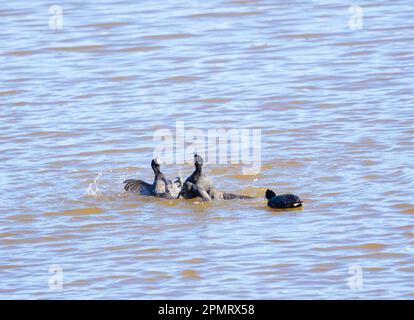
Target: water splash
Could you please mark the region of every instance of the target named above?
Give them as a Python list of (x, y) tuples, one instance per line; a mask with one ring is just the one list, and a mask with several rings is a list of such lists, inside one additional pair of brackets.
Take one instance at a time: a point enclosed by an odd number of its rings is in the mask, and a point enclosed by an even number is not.
[(103, 179), (103, 175), (102, 173), (98, 173), (98, 174), (95, 178), (93, 183), (90, 183), (84, 194), (87, 196), (96, 197), (102, 195), (102, 190), (101, 192), (100, 186), (102, 183)]
[(93, 182), (89, 184), (87, 188), (84, 193), (84, 196), (95, 199), (99, 200), (103, 200), (107, 202), (115, 201), (120, 198), (124, 198), (126, 195), (123, 189), (123, 183), (121, 183), (131, 175), (125, 173), (125, 171), (129, 172), (123, 168), (121, 169), (108, 169), (98, 173)]

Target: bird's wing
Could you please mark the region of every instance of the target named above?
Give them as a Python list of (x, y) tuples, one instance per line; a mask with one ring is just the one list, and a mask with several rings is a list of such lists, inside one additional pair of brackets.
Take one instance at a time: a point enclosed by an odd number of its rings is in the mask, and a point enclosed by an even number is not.
[(151, 195), (154, 193), (152, 184), (150, 184), (144, 181), (137, 179), (129, 179), (124, 181), (125, 187), (124, 185), (124, 190), (130, 192), (139, 193), (147, 195)]
[(286, 201), (287, 206), (291, 207), (295, 207), (299, 206), (303, 203), (299, 197), (295, 195), (291, 194), (287, 194), (285, 198), (285, 203)]

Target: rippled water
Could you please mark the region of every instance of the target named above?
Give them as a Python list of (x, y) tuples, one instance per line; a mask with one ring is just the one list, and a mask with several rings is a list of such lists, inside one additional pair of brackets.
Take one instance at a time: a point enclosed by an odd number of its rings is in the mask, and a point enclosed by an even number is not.
[[(49, 1), (9, 1), (1, 4), (0, 143), (0, 298), (137, 298), (254, 298), (261, 299), (414, 298), (414, 168), (413, 129), (414, 11), (412, 0), (376, 1), (363, 5), (363, 29), (351, 28), (349, 4), (341, 1), (300, 1), (240, 0), (133, 2), (108, 0), (99, 2), (63, 1), (63, 30), (49, 29)], [(153, 154), (153, 132), (160, 128), (175, 129), (175, 121), (184, 121), (187, 128), (260, 128), (262, 132), (262, 170), (255, 176), (243, 176), (239, 165), (212, 165), (205, 168), (219, 189), (256, 196), (253, 201), (198, 203), (194, 201), (149, 199), (122, 193), (122, 181), (133, 176), (152, 180), (149, 162)], [(271, 211), (262, 196), (268, 187), (282, 193), (294, 192), (305, 200), (304, 210)], [(63, 289), (48, 287), (54, 264), (63, 270)], [(164, 169), (172, 178), (180, 169), (185, 177), (192, 172), (192, 165), (169, 165)], [(352, 283), (361, 271), (363, 282)]]

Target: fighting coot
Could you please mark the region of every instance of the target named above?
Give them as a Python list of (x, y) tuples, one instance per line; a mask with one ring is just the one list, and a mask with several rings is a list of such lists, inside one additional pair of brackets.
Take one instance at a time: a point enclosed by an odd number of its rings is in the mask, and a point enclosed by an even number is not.
[(151, 166), (155, 175), (153, 184), (150, 184), (144, 181), (137, 179), (129, 179), (124, 181), (124, 190), (128, 192), (138, 193), (142, 195), (146, 195), (159, 197), (164, 198), (178, 198), (181, 190), (181, 182), (178, 178), (174, 183), (167, 179), (165, 175), (160, 171), (161, 162), (159, 158), (156, 158), (151, 161)]
[(199, 155), (195, 153), (194, 158), (195, 171), (186, 179), (183, 185), (180, 195), (186, 199), (191, 199), (197, 197), (201, 197), (205, 201), (210, 201), (214, 199), (222, 199), (226, 200), (237, 199), (250, 199), (253, 197), (238, 195), (234, 194), (225, 192), (221, 192), (214, 189), (212, 182), (206, 174), (202, 170), (204, 162), (203, 158)]

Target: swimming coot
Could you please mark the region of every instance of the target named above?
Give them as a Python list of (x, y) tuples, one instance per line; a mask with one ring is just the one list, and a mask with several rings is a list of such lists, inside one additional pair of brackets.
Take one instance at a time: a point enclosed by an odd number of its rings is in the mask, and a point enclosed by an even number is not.
[(268, 206), (272, 208), (282, 209), (291, 208), (295, 208), (303, 206), (303, 202), (298, 196), (291, 194), (276, 195), (273, 191), (268, 189), (266, 192), (265, 196), (268, 200)]

